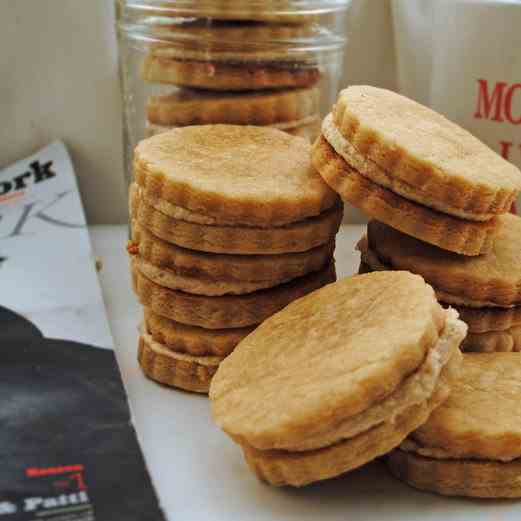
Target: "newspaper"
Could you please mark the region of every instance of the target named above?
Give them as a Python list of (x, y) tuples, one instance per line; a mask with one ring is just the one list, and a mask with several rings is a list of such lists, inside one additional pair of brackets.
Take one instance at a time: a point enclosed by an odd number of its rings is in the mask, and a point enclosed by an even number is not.
[(74, 171), (64, 143), (55, 142), (31, 157), (16, 163), (0, 172), (0, 277), (1, 283), (0, 304), (27, 317), (48, 337), (61, 338), (94, 344), (99, 347), (112, 348), (112, 340), (104, 309), (102, 297), (96, 273), (85, 217)]
[(0, 334), (0, 462), (0, 521), (33, 521), (39, 519), (59, 521), (106, 521), (164, 520), (136, 437), (125, 392), (113, 350), (113, 344), (98, 282), (84, 213), (72, 164), (64, 144), (57, 141), (31, 157), (0, 171)]

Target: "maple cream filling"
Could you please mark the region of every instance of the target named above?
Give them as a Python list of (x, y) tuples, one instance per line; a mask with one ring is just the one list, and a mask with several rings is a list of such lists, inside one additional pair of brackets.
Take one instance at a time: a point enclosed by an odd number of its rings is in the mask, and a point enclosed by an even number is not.
[[(488, 307), (503, 308), (512, 308), (516, 305), (500, 306), (496, 303), (488, 301), (476, 300), (472, 300), (462, 297), (457, 296), (439, 289), (433, 286), (438, 300), (443, 303), (464, 306), (474, 308)], [(381, 260), (376, 252), (369, 247), (367, 237), (363, 237), (357, 244), (357, 248), (361, 253), (361, 257), (362, 261), (375, 271), (385, 271), (395, 269), (393, 266), (385, 263)]]
[(440, 201), (434, 201), (430, 199), (428, 193), (423, 193), (420, 189), (394, 177), (372, 161), (362, 156), (350, 142), (343, 136), (334, 123), (331, 112), (324, 120), (322, 124), (322, 134), (326, 140), (341, 157), (353, 168), (362, 175), (375, 183), (400, 195), (414, 202), (457, 217), (474, 221), (486, 221), (492, 218), (495, 214), (487, 213), (474, 213), (468, 212), (462, 209), (447, 205)]
[(189, 276), (171, 269), (166, 269), (160, 268), (142, 258), (136, 259), (138, 268), (145, 276), (157, 284), (171, 289), (185, 291), (189, 293), (199, 294), (209, 296), (220, 296), (226, 294), (242, 294), (251, 293), (258, 290), (270, 288), (291, 280), (294, 277), (286, 277), (279, 280), (257, 281), (246, 281), (216, 280), (203, 276)]
[(154, 340), (151, 335), (146, 332), (143, 324), (140, 328), (141, 336), (151, 350), (157, 353), (171, 358), (180, 361), (202, 365), (208, 367), (217, 367), (224, 358), (219, 356), (196, 356), (178, 352), (172, 350)]
[(174, 219), (204, 225), (232, 225), (235, 223), (221, 219), (218, 221), (213, 217), (195, 212), (180, 206), (178, 206), (159, 198), (153, 198), (143, 193), (140, 189), (140, 197), (142, 197), (145, 202), (157, 210)]
[(396, 419), (410, 407), (427, 401), (434, 393), (438, 384), (440, 373), (452, 357), (456, 356), (455, 362), (459, 363), (459, 345), (465, 336), (467, 328), (464, 323), (458, 320), (458, 313), (452, 309), (445, 310), (446, 319), (444, 328), (438, 340), (433, 347), (429, 350), (423, 363), (417, 370), (403, 381), (399, 388), (381, 402), (374, 405), (355, 416), (342, 421), (328, 431), (306, 439), (297, 445), (292, 443), (278, 445), (274, 448), (296, 451), (306, 451), (326, 447), (344, 439), (352, 438), (382, 423), (395, 423)]
[[(145, 194), (140, 185), (136, 183), (132, 183), (130, 187), (129, 207), (131, 218), (137, 218), (140, 203), (143, 202), (150, 207), (155, 210), (170, 218), (190, 223), (220, 227), (235, 227), (257, 229), (263, 230), (270, 229), (289, 229), (293, 226), (312, 224), (317, 224), (320, 220), (329, 218), (329, 216), (340, 213), (343, 215), (343, 206), (341, 202), (335, 201), (333, 206), (326, 208), (316, 215), (311, 215), (300, 220), (278, 225), (268, 226), (241, 224), (220, 218), (218, 223), (213, 217), (195, 212), (179, 206), (175, 205), (160, 198), (151, 197)], [(337, 224), (340, 225), (341, 215)]]

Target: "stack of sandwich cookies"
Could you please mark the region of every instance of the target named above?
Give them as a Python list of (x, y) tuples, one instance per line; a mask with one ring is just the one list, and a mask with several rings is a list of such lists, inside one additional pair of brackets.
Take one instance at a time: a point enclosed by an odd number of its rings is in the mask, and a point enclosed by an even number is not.
[(319, 90), (315, 87), (307, 88), (233, 93), (225, 92), (199, 91), (192, 89), (183, 88), (167, 95), (149, 97), (147, 105), (147, 135), (151, 136), (181, 126), (222, 123), (226, 124), (270, 126), (310, 140), (318, 134), (320, 128), (319, 107)]
[(492, 251), (479, 256), (468, 257), (455, 254), (417, 240), (377, 221), (369, 221), (366, 237), (359, 242), (362, 261), (361, 271), (388, 270), (409, 270), (422, 276), (435, 289), (438, 299), (443, 305), (455, 307), (469, 328), (469, 333), (462, 345), (463, 350), (480, 352), (497, 351), (521, 351), (521, 218), (512, 214), (505, 214), (497, 218), (498, 228)]
[[(175, 32), (185, 38), (205, 44), (195, 49), (192, 42), (184, 46), (175, 46), (164, 43), (153, 45), (143, 65), (143, 76), (146, 81), (216, 91), (253, 91), (271, 89), (308, 87), (316, 84), (320, 76), (313, 54), (300, 53), (297, 58), (288, 53), (285, 47), (265, 44), (297, 38), (308, 38), (314, 33), (311, 25), (285, 25), (257, 23), (224, 22), (214, 21), (210, 24), (206, 21), (189, 19), (175, 26)], [(235, 42), (235, 48), (230, 48), (229, 42)]]
[(459, 345), (466, 332), (466, 325), (459, 321), (455, 310), (444, 310), (436, 300), (433, 290), (418, 276), (405, 272), (384, 272), (351, 277), (325, 287), (291, 304), (267, 320), (241, 342), (219, 367), (212, 381), (210, 392), (213, 415), (217, 424), (241, 446), (248, 464), (259, 478), (272, 484), (298, 486), (333, 477), (358, 467), (398, 446), (408, 434), (425, 422), (431, 412), (448, 397), (451, 380), (456, 376), (460, 358)]
[(517, 168), (499, 156), (470, 134), (433, 111), (395, 93), (373, 87), (353, 86), (342, 91), (332, 112), (323, 122), (322, 134), (313, 147), (313, 162), (327, 183), (349, 202), (370, 216), (420, 240), (463, 255), (478, 255), (491, 251), (498, 224), (497, 217), (508, 211), (521, 189), (521, 176)]
[(519, 399), (521, 376), (521, 358), (516, 353), (464, 353), (460, 378), (454, 382), (449, 399), (433, 412), (426, 423), (408, 437), (388, 458), (389, 468), (395, 476), (417, 488), (447, 495), (493, 498), (512, 498), (521, 497), (521, 403)]
[(218, 125), (185, 127), (155, 136), (140, 143), (135, 152), (135, 182), (129, 191), (132, 221), (131, 264), (134, 289), (145, 309), (145, 314), (139, 359), (144, 372), (150, 377), (163, 383), (206, 393), (210, 380), (218, 365), (255, 326), (296, 299), (335, 280), (333, 257), (335, 236), (342, 218), (342, 208), (335, 193), (330, 190), (310, 165), (309, 144), (304, 140), (270, 128)]
[(227, 19), (197, 19), (190, 17), (166, 27), (177, 40), (175, 44), (165, 41), (151, 45), (142, 70), (143, 79), (150, 83), (176, 86), (176, 90), (160, 96), (151, 96), (147, 103), (147, 136), (153, 135), (172, 127), (201, 124), (227, 124), (271, 126), (311, 140), (319, 133), (319, 92), (316, 86), (321, 76), (316, 53), (300, 49), (296, 52), (288, 52), (288, 42), (310, 41), (316, 34), (316, 28), (304, 17), (296, 17), (301, 23), (272, 23)]

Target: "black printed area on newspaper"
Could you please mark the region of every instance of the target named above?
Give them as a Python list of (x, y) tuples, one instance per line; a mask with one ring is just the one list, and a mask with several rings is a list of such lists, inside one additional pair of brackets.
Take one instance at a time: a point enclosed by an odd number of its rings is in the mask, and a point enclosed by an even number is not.
[(30, 322), (0, 307), (0, 344), (2, 351), (0, 368), (0, 521), (22, 520), (83, 521), (155, 521), (164, 520), (132, 426), (127, 401), (113, 351), (62, 340), (44, 339)]

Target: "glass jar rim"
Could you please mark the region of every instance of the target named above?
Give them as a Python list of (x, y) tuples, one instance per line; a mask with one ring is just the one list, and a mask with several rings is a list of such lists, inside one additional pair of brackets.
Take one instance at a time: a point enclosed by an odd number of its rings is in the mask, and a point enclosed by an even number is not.
[[(243, 0), (232, 8), (226, 10), (240, 16), (246, 16), (256, 10), (261, 10), (264, 16), (289, 16), (297, 18), (304, 16), (322, 15), (347, 10), (353, 0), (285, 0), (281, 2), (274, 2), (267, 6), (265, 0)], [(223, 4), (222, 0), (118, 0), (124, 8), (134, 10), (153, 10), (159, 13), (182, 16), (205, 17), (204, 12), (217, 12), (221, 9)]]
[(129, 43), (134, 42), (139, 45), (164, 44), (182, 49), (230, 49), (240, 49), (244, 51), (253, 52), (257, 50), (272, 50), (294, 55), (310, 53), (319, 53), (326, 54), (343, 50), (347, 42), (347, 37), (323, 29), (305, 37), (285, 38), (264, 40), (260, 39), (246, 41), (238, 39), (223, 40), (217, 35), (203, 38), (199, 35), (185, 33), (171, 29), (167, 31), (159, 32), (151, 26), (136, 24), (119, 23), (118, 31)]
[(320, 23), (302, 24), (267, 23), (259, 20), (226, 20), (211, 18), (173, 15), (169, 13), (150, 11), (142, 11), (138, 16), (127, 11), (118, 16), (117, 24), (118, 32), (129, 41), (138, 44), (166, 44), (170, 47), (201, 49), (217, 48), (241, 49), (251, 52), (259, 49), (296, 54), (314, 52), (328, 53), (342, 50), (347, 42), (346, 34), (333, 30)]

